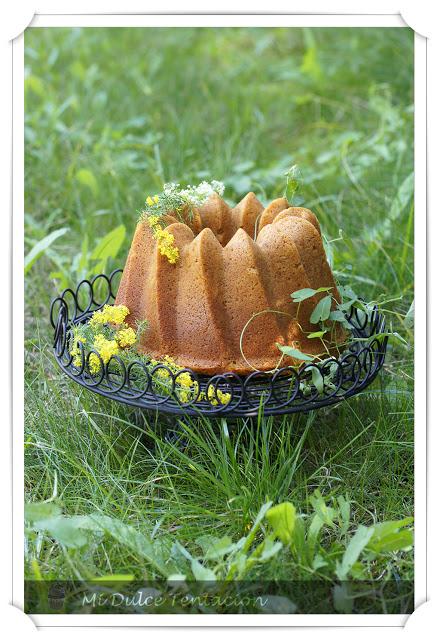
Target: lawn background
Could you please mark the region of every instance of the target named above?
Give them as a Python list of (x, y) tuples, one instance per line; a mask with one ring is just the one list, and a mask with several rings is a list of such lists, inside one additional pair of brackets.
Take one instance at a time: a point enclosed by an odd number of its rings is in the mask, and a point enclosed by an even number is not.
[[(107, 29), (30, 28), (25, 35), (25, 255), (45, 237), (47, 246), (28, 263), (25, 281), (26, 384), (25, 499), (30, 502), (53, 499), (69, 515), (102, 513), (172, 545), (176, 540), (195, 553), (199, 536), (207, 533), (239, 539), (250, 527), (263, 502), (291, 500), (302, 514), (310, 511), (309, 497), (318, 488), (326, 499), (342, 495), (350, 499), (354, 525), (401, 518), (413, 513), (413, 337), (410, 308), (413, 298), (413, 32), (406, 28), (251, 28)], [(235, 203), (250, 189), (264, 202), (283, 194), (286, 170), (295, 162), (302, 170), (302, 186), (295, 202), (316, 211), (327, 239), (343, 238), (333, 243), (333, 268), (341, 284), (350, 284), (364, 299), (382, 300), (392, 327), (408, 344), (392, 343), (383, 374), (370, 390), (338, 407), (307, 416), (234, 423), (193, 421), (185, 436), (186, 448), (164, 441), (168, 422), (155, 415), (144, 416), (93, 395), (71, 383), (58, 370), (51, 355), (48, 310), (51, 296), (104, 266), (95, 252), (101, 238), (122, 224), (121, 244), (106, 261), (105, 269), (123, 266), (138, 214), (147, 195), (159, 192), (165, 180), (189, 184), (212, 178), (224, 181), (228, 202)], [(26, 571), (29, 578), (78, 578), (127, 573), (143, 579), (157, 575), (150, 562), (131, 545), (106, 537), (72, 549), (52, 537), (27, 530)], [(284, 551), (256, 571), (271, 579), (310, 579)], [(412, 554), (391, 552), (372, 573), (412, 580)]]

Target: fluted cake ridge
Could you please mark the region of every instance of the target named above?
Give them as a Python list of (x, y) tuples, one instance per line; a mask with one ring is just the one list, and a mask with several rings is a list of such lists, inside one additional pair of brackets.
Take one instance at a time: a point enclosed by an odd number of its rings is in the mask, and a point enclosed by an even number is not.
[[(291, 207), (285, 198), (276, 198), (266, 208), (251, 191), (232, 209), (217, 193), (213, 193), (203, 205), (186, 214), (169, 212), (165, 222), (167, 231), (172, 235), (179, 254), (179, 260), (173, 265), (160, 253), (157, 241), (146, 219), (138, 223), (124, 270), (115, 304), (124, 304), (131, 310), (127, 320), (133, 327), (137, 321), (148, 320), (148, 326), (141, 339), (140, 349), (158, 361), (166, 355), (172, 357), (178, 365), (205, 373), (234, 372), (244, 374), (256, 369), (266, 371), (279, 366), (281, 353), (277, 345), (292, 345), (304, 353), (312, 355), (322, 353), (322, 340), (306, 337), (317, 328), (310, 323), (311, 312), (323, 293), (319, 293), (299, 304), (291, 299), (292, 292), (305, 288), (329, 288), (335, 300), (339, 299), (336, 285), (325, 255), (318, 219), (310, 210), (300, 207)], [(283, 365), (295, 363), (293, 359), (284, 357)]]

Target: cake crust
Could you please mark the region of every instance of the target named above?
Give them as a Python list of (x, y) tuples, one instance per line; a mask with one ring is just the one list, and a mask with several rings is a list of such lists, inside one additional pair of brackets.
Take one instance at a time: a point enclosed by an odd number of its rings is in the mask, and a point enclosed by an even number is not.
[[(115, 302), (127, 306), (130, 311), (127, 321), (134, 329), (137, 321), (147, 320), (147, 328), (141, 337), (140, 350), (158, 361), (169, 355), (179, 366), (210, 374), (232, 371), (239, 374), (247, 374), (254, 370), (269, 371), (279, 366), (282, 355), (276, 344), (290, 345), (312, 356), (323, 352), (321, 340), (306, 337), (317, 328), (310, 323), (310, 313), (324, 293), (319, 293), (299, 304), (292, 301), (291, 294), (299, 289), (327, 287), (335, 300), (339, 301), (338, 291), (325, 254), (318, 220), (311, 210), (299, 207), (291, 207), (285, 198), (277, 198), (265, 208), (253, 193), (248, 193), (233, 209), (217, 194), (211, 195), (205, 204), (189, 215), (181, 214), (182, 223), (171, 211), (167, 217), (167, 229), (174, 237), (174, 242), (179, 250), (179, 259), (173, 265), (159, 251), (151, 229), (146, 221), (138, 222)], [(285, 356), (281, 366), (301, 363)]]

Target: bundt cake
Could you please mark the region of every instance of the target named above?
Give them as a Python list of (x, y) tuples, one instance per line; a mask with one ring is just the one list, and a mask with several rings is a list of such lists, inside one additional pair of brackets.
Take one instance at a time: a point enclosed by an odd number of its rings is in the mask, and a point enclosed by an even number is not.
[[(244, 374), (257, 370), (268, 371), (278, 366), (282, 355), (277, 345), (290, 345), (308, 355), (323, 354), (323, 343), (318, 337), (306, 337), (320, 328), (310, 322), (311, 313), (324, 293), (318, 293), (300, 303), (292, 301), (291, 293), (303, 289), (331, 288), (329, 292), (339, 302), (338, 291), (324, 251), (318, 219), (309, 209), (290, 206), (285, 198), (277, 198), (265, 208), (253, 193), (249, 193), (233, 209), (216, 193), (212, 193), (203, 205), (193, 210), (192, 214), (167, 215), (166, 229), (173, 237), (180, 258), (172, 263), (159, 250), (157, 238), (145, 218), (138, 223), (120, 284), (115, 304), (125, 304), (131, 312), (126, 321), (134, 328), (137, 321), (149, 321), (141, 338), (139, 350), (158, 360), (170, 355), (179, 366), (210, 374), (229, 371)], [(299, 364), (290, 357), (284, 357), (282, 364)]]

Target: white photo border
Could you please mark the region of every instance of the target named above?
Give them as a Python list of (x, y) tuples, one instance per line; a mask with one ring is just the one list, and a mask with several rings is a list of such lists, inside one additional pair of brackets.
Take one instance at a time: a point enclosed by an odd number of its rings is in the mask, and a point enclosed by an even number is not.
[[(415, 607), (427, 601), (426, 482), (426, 195), (426, 126), (426, 38), (414, 33), (415, 69), (414, 91), (415, 97), (415, 218), (415, 282), (416, 292), (415, 312), (417, 319), (415, 330), (415, 474)], [(24, 554), (22, 539), (24, 509), (23, 500), (23, 481), (24, 463), (22, 449), (24, 421), (24, 384), (23, 380), (24, 308), (23, 253), (24, 239), (24, 37), (22, 33), (13, 42), (13, 353), (13, 463), (14, 472), (13, 493), (13, 604), (23, 610)], [(224, 27), (228, 26), (341, 27), (408, 27), (400, 15), (272, 14), (259, 15), (241, 14), (138, 14), (50, 15), (36, 14), (30, 24), (30, 28), (70, 27)], [(195, 615), (168, 614), (130, 615), (110, 614), (91, 616), (72, 614), (30, 615), (37, 627), (106, 626), (305, 626), (347, 627), (380, 626), (404, 626), (410, 615), (342, 615), (306, 614), (284, 615), (235, 614)]]

